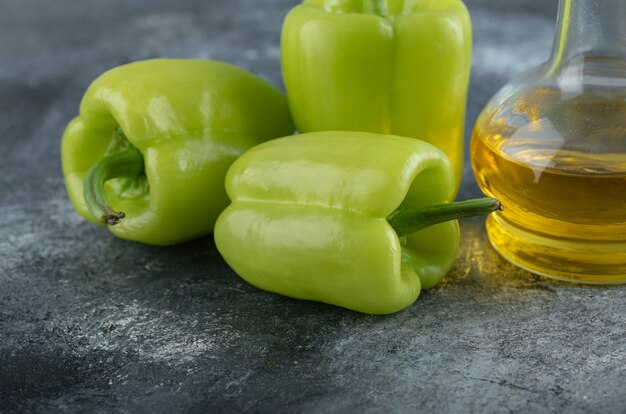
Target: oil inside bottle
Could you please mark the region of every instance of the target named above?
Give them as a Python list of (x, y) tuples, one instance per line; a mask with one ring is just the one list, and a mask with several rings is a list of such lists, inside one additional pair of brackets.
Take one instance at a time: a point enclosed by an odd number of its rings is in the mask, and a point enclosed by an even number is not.
[(542, 87), (538, 87), (498, 107), (484, 111), (476, 124), (471, 145), (471, 159), (479, 185), (487, 194), (503, 202), (504, 211), (489, 216), (487, 230), (492, 245), (508, 260), (533, 272), (559, 279), (588, 283), (626, 283), (626, 97), (621, 99), (598, 92), (567, 95), (558, 90)]

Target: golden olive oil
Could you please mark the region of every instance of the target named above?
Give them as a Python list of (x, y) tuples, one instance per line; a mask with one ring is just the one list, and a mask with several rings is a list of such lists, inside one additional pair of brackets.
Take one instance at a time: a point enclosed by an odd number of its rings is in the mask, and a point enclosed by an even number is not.
[(487, 231), (492, 245), (508, 260), (533, 272), (560, 279), (589, 283), (615, 283), (626, 282), (626, 101), (605, 100), (600, 96), (577, 96), (553, 106), (550, 100), (555, 96), (550, 90), (538, 89), (515, 103), (509, 117), (497, 117), (503, 111), (491, 110), (492, 117), (482, 116), (475, 127), (471, 147), (471, 159), (478, 183), (485, 193), (500, 200), (505, 210), (492, 215), (487, 221)]

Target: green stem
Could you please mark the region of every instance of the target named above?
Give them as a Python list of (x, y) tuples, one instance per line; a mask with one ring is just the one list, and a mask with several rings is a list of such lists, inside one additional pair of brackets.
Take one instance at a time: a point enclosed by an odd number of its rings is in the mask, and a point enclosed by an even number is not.
[(368, 14), (372, 14), (384, 18), (388, 18), (389, 14), (388, 13), (388, 0), (363, 0), (363, 9), (364, 13)]
[(416, 232), (430, 226), (440, 223), (461, 218), (480, 216), (488, 214), (497, 210), (502, 210), (501, 202), (493, 198), (481, 198), (458, 202), (438, 204), (414, 209), (398, 210), (391, 214), (387, 219), (396, 232), (401, 237)]
[(117, 224), (125, 217), (125, 213), (116, 211), (111, 207), (106, 197), (104, 190), (104, 185), (108, 180), (119, 177), (135, 177), (141, 174), (144, 168), (143, 158), (139, 150), (135, 148), (131, 148), (126, 150), (113, 154), (107, 156), (94, 165), (87, 173), (84, 180), (84, 198), (88, 209), (93, 216), (104, 224), (113, 225)]

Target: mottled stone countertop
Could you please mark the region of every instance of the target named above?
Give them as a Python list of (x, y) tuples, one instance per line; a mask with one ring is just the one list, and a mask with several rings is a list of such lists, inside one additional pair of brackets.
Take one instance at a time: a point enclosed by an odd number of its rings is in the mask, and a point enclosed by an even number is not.
[[(393, 316), (367, 316), (321, 304), (293, 300), (257, 290), (240, 279), (222, 262), (211, 237), (169, 248), (155, 248), (116, 239), (104, 229), (87, 224), (74, 213), (63, 187), (58, 144), (65, 125), (76, 113), (80, 97), (91, 80), (106, 69), (133, 60), (159, 56), (219, 59), (238, 64), (281, 86), (278, 46), (281, 20), (296, 0), (157, 0), (137, 2), (122, 0), (0, 0), (0, 347), (0, 412), (180, 412), (503, 412), (626, 412), (626, 287), (604, 288), (580, 287), (547, 282), (517, 269), (500, 258), (486, 241), (482, 220), (468, 220), (462, 226), (463, 240), (457, 264), (441, 285), (423, 294), (413, 306)], [(557, 2), (544, 0), (466, 0), (474, 21), (474, 56), (466, 132), (468, 139), (474, 120), (487, 99), (510, 78), (548, 58)], [(460, 198), (478, 195), (468, 161)]]

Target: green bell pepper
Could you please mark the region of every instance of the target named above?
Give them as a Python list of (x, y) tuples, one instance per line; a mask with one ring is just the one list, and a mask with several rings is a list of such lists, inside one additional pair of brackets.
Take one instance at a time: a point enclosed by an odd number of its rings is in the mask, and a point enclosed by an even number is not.
[(259, 288), (296, 298), (325, 302), (365, 313), (383, 314), (396, 312), (412, 304), (423, 289), (436, 285), (454, 264), (459, 243), (459, 227), (456, 218), (488, 213), (499, 208), (499, 203), (491, 198), (455, 203), (438, 204), (448, 199), (454, 188), (453, 173), (447, 155), (428, 143), (409, 138), (358, 132), (319, 132), (278, 139), (252, 148), (232, 165), (226, 176), (226, 190), (233, 203), (217, 219), (214, 235), (218, 250), (238, 275)]
[(119, 237), (155, 245), (168, 245), (194, 238), (211, 232), (218, 214), (229, 204), (224, 187), (224, 177), (230, 164), (248, 148), (272, 138), (292, 134), (294, 130), (286, 99), (280, 92), (268, 83), (242, 69), (221, 62), (198, 60), (159, 59), (138, 62), (114, 68), (97, 78), (88, 89), (80, 105), (80, 115), (69, 123), (62, 140), (62, 165), (69, 197), (78, 213), (91, 222), (109, 225), (110, 230)]
[(284, 22), (281, 42), (282, 70), (288, 98), (297, 129), (301, 132), (336, 130), (363, 131), (412, 137), (430, 142), (448, 155), (454, 167), (456, 191), (462, 179), (464, 119), (471, 58), (471, 24), (467, 9), (461, 0), (305, 0), (289, 12)]

